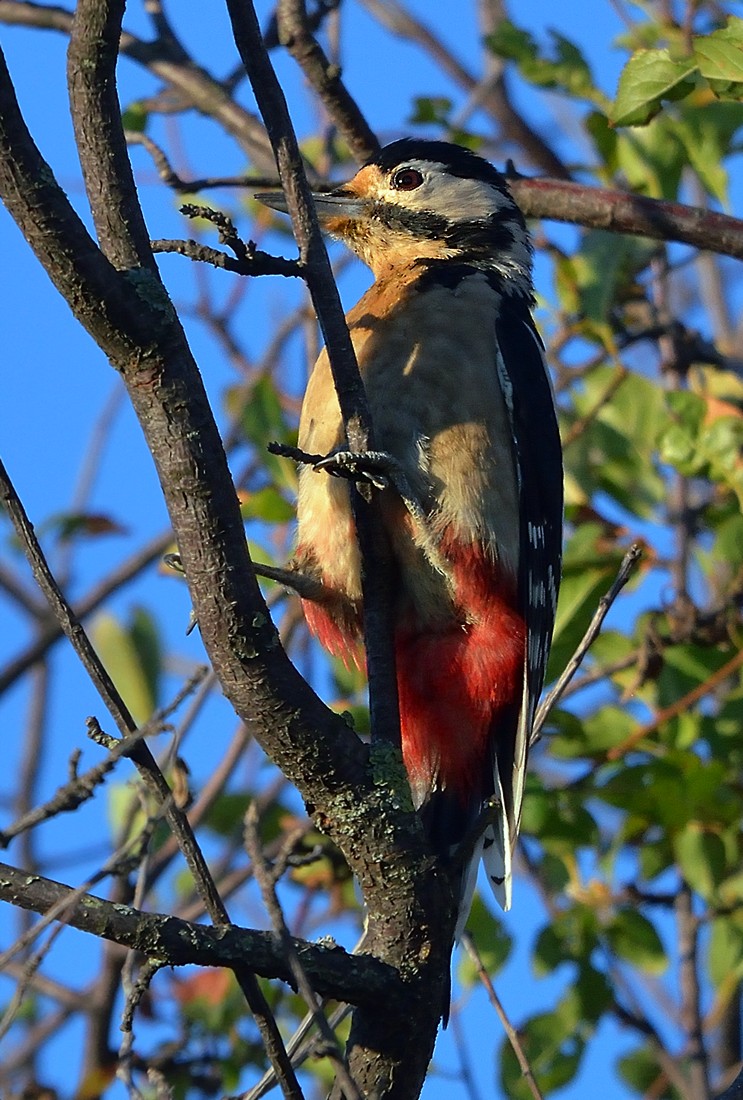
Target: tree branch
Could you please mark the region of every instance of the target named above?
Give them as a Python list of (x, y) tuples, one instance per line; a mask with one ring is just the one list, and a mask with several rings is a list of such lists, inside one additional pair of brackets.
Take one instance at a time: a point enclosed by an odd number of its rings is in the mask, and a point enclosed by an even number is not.
[(196, 262), (209, 264), (216, 268), (247, 276), (275, 275), (285, 277), (300, 277), (302, 273), (301, 265), (295, 260), (277, 257), (261, 251), (248, 251), (248, 255), (243, 259), (239, 259), (214, 248), (191, 239), (185, 240), (177, 240), (155, 239), (150, 242), (154, 253), (173, 253), (183, 255)]
[[(204, 642), (225, 691), (243, 720), (261, 733), (268, 752), (309, 801), (327, 811), (367, 787), (364, 750), (343, 719), (324, 706), (284, 656), (249, 564), (243, 524), (225, 456), (198, 371), (169, 301), (156, 276), (148, 272), (141, 281), (129, 273), (118, 274), (97, 249), (36, 148), (21, 117), (10, 80), (0, 54), (0, 194), (61, 293), (122, 374), (154, 458), (185, 567)], [(214, 577), (220, 578), (220, 600), (213, 600)]]
[(116, 268), (122, 270), (139, 267), (157, 271), (147, 230), (139, 203), (123, 131), (116, 82), (116, 68), (125, 0), (78, 0), (72, 23), (67, 62), (67, 75), (73, 125), (86, 190), (101, 250)]
[(472, 936), (470, 932), (465, 932), (462, 937), (462, 945), (473, 962), (475, 966), (479, 977), (486, 990), (489, 999), (499, 1019), (520, 1066), (523, 1075), (534, 1100), (543, 1100), (542, 1095), (532, 1069), (517, 1032), (511, 1023), (499, 998)]
[(517, 178), (508, 179), (509, 188), (526, 217), (551, 219), (619, 233), (628, 233), (653, 239), (685, 243), (701, 249), (743, 259), (743, 221), (727, 215), (674, 202), (657, 200), (623, 191), (596, 188), (566, 181)]
[[(367, 767), (368, 751), (350, 732), (345, 720), (326, 708), (286, 659), (249, 565), (244, 529), (225, 456), (199, 375), (167, 295), (153, 271), (116, 272), (95, 247), (38, 153), (22, 120), (7, 73), (0, 86), (0, 192), (56, 284), (122, 374), (155, 461), (185, 567), (202, 638), (226, 695), (281, 769), (313, 806), (315, 821), (339, 843), (360, 878), (380, 947), (388, 963), (406, 962), (406, 996), (395, 998), (395, 1015), (363, 1014), (353, 1045), (368, 1076), (373, 1066), (363, 1052), (369, 1045), (384, 1049), (388, 1064), (419, 1087), (427, 1067), (445, 994), (455, 906), (449, 875), (434, 861), (412, 809), (400, 810), (402, 767), (378, 752)], [(412, 1060), (408, 1033), (413, 1018), (423, 1037)]]
[[(291, 968), (273, 934), (226, 925), (218, 928), (196, 924), (163, 914), (141, 912), (124, 904), (113, 904), (93, 895), (86, 894), (72, 902), (64, 914), (64, 921), (73, 927), (134, 950), (166, 966), (196, 965), (226, 967), (246, 966), (263, 977), (280, 979), (293, 987)], [(315, 990), (321, 995), (355, 1004), (373, 1006), (398, 993), (402, 986), (401, 978), (394, 968), (369, 955), (351, 955), (339, 946), (327, 947), (292, 938), (292, 945)], [(73, 898), (74, 890), (69, 886), (39, 875), (32, 875), (0, 862), (0, 899), (40, 914)]]
[[(265, 131), (259, 120), (235, 101), (227, 84), (219, 82), (204, 69), (172, 50), (172, 44), (158, 39), (146, 42), (125, 31), (121, 35), (120, 52), (149, 70), (177, 92), (182, 101), (182, 109), (193, 108), (221, 124), (227, 133), (232, 135), (260, 172), (274, 174), (275, 163)], [(33, 3), (25, 0), (0, 0), (0, 22), (12, 25), (28, 26), (70, 34), (72, 27), (73, 13), (59, 6)]]
[[(151, 564), (159, 560), (173, 539), (172, 531), (168, 530), (150, 541), (96, 585), (75, 604), (73, 614), (81, 622), (94, 612), (111, 595), (136, 577)], [(64, 635), (59, 622), (45, 623), (35, 639), (0, 672), (0, 696), (8, 688), (34, 664), (42, 659), (51, 646)]]
[[(279, 173), (313, 304), (323, 333), (348, 442), (353, 452), (374, 449), (373, 427), (366, 395), (309, 189), (286, 103), (264, 46), (253, 4), (245, 4), (238, 0), (227, 0), (235, 40), (275, 152)], [(352, 507), (362, 559), (362, 593), (372, 741), (383, 741), (401, 747), (391, 611), (391, 572), (389, 568), (389, 552), (374, 504), (368, 504), (352, 489)]]
[(322, 102), (332, 122), (348, 145), (355, 160), (361, 164), (370, 159), (379, 151), (380, 143), (342, 80), (339, 67), (330, 63), (324, 52), (313, 35), (304, 0), (278, 0), (276, 14), (279, 39), (301, 68), (305, 76)]
[(604, 621), (612, 605), (628, 581), (633, 570), (642, 556), (642, 547), (638, 544), (633, 544), (624, 556), (616, 577), (608, 592), (600, 598), (598, 606), (581, 641), (554, 686), (541, 703), (537, 710), (532, 730), (531, 743), (535, 743), (539, 738), (545, 722), (551, 711), (557, 704), (580, 667), (584, 659), (600, 632)]

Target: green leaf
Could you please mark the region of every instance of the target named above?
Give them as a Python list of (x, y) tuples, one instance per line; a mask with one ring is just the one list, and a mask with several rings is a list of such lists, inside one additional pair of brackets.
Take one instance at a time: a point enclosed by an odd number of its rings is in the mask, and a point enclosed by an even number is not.
[(666, 1075), (659, 1065), (656, 1055), (650, 1048), (640, 1047), (618, 1059), (617, 1066), (620, 1077), (637, 1093), (642, 1096), (652, 1096), (658, 1100), (676, 1100), (677, 1092), (668, 1084)]
[(734, 983), (743, 976), (743, 929), (738, 916), (716, 917), (712, 922), (711, 934), (707, 954), (710, 978), (715, 985), (719, 987), (729, 983)]
[(658, 975), (664, 972), (668, 965), (668, 960), (656, 928), (647, 918), (635, 909), (627, 907), (618, 911), (611, 923), (605, 929), (605, 935), (611, 949), (615, 954), (641, 970), (654, 975)]
[(567, 546), (564, 559), (562, 580), (547, 679), (553, 678), (562, 670), (574, 651), (595, 611), (600, 597), (604, 595), (616, 573), (621, 556), (619, 550), (607, 547), (603, 538), (603, 528), (598, 524), (586, 523), (575, 531)]
[[(723, 205), (728, 204), (728, 173), (725, 166), (726, 159), (730, 156), (732, 139), (743, 123), (739, 105), (728, 102), (707, 103), (703, 108), (691, 102), (679, 106), (676, 118), (672, 124), (686, 152), (689, 162), (707, 191)], [(721, 380), (715, 376), (725, 374), (717, 368), (708, 374), (712, 386), (718, 385)]]
[(552, 851), (573, 851), (577, 846), (593, 844), (597, 838), (597, 825), (592, 815), (583, 803), (582, 792), (569, 789), (549, 789), (528, 778), (522, 813), (522, 829), (524, 833), (537, 837), (545, 847)]
[(692, 41), (693, 53), (701, 74), (708, 81), (716, 94), (739, 98), (743, 79), (743, 20), (731, 18), (727, 27), (718, 30), (707, 36), (695, 36)]
[(538, 48), (535, 40), (530, 33), (517, 26), (509, 20), (501, 20), (498, 25), (497, 29), (485, 39), (486, 44), (492, 53), (505, 60), (511, 60), (522, 66), (532, 63), (538, 56)]
[(573, 1000), (575, 1005), (576, 1029), (583, 1028), (589, 1023), (594, 1024), (598, 1022), (605, 1011), (614, 1001), (614, 993), (605, 974), (598, 970), (589, 963), (584, 963), (580, 966), (577, 979), (574, 983), (572, 988), (566, 996), (566, 1000)]
[(629, 238), (619, 238), (614, 234), (600, 230), (591, 230), (583, 235), (581, 250), (573, 259), (577, 283), (580, 290), (579, 311), (590, 320), (601, 322), (607, 320), (616, 304), (617, 288), (622, 281), (628, 260), (635, 251), (635, 243)]
[(292, 444), (296, 443), (296, 431), (290, 430), (274, 380), (267, 373), (258, 377), (246, 392), (243, 386), (230, 388), (227, 393), (226, 406), (231, 416), (239, 418), (245, 437), (257, 447), (263, 464), (276, 484), (295, 492), (297, 480), (294, 463), (288, 459), (268, 453), (266, 449), (269, 442), (275, 441)]
[[(522, 1046), (542, 1093), (546, 1094), (564, 1086), (572, 1080), (578, 1070), (585, 1046), (583, 1039), (576, 1034), (574, 1022), (574, 1004), (569, 1000), (562, 1000), (553, 1010), (531, 1017), (519, 1030)], [(532, 1094), (509, 1043), (504, 1039), (500, 1060), (502, 1093), (511, 1100), (531, 1100)]]
[[(653, 517), (658, 504), (665, 498), (665, 485), (652, 459), (658, 433), (659, 418), (666, 422), (663, 390), (657, 385), (633, 372), (620, 377), (617, 387), (617, 368), (601, 368), (591, 372), (581, 392), (575, 394), (573, 417), (579, 422), (586, 421), (585, 429), (565, 448), (566, 467), (589, 501), (597, 490), (603, 490), (628, 511), (643, 518)], [(609, 565), (612, 560), (605, 553), (595, 555)]]
[(98, 654), (136, 722), (141, 725), (151, 717), (156, 705), (156, 688), (160, 673), (160, 650), (152, 620), (145, 628), (146, 613), (135, 613), (135, 624), (127, 628), (109, 612), (97, 615), (90, 629), (91, 640)]
[(682, 696), (703, 683), (729, 660), (730, 653), (700, 645), (687, 644), (683, 645), (671, 646), (664, 650), (663, 665), (657, 682), (658, 688), (657, 702), (662, 708), (672, 704)]
[(738, 459), (743, 445), (743, 419), (740, 415), (720, 416), (711, 423), (706, 421), (707, 402), (691, 392), (681, 391), (667, 394), (666, 399), (672, 417), (660, 431), (658, 443), (662, 459), (687, 477), (706, 477), (734, 493), (743, 509), (743, 466)]
[(412, 125), (429, 125), (433, 124), (448, 126), (453, 103), (448, 97), (440, 96), (418, 96), (413, 99), (414, 109), (408, 120)]
[(584, 754), (590, 756), (605, 756), (606, 752), (610, 749), (626, 740), (636, 726), (636, 722), (626, 708), (614, 705), (607, 705), (596, 710), (583, 721), (584, 745)]
[(122, 126), (124, 130), (142, 133), (146, 130), (149, 118), (149, 111), (143, 102), (138, 100), (130, 103), (122, 113)]
[(720, 836), (706, 830), (698, 821), (690, 821), (687, 825), (674, 839), (674, 851), (683, 876), (687, 883), (705, 900), (710, 900), (726, 872), (726, 860), (724, 844)]
[(278, 524), (289, 522), (294, 517), (294, 508), (277, 489), (272, 486), (268, 486), (259, 490), (245, 494), (242, 498), (240, 508), (243, 519), (258, 519), (267, 523)]
[(682, 174), (688, 165), (688, 154), (679, 138), (675, 119), (665, 114), (657, 117), (643, 127), (627, 128), (618, 133), (616, 156), (617, 170), (624, 176), (632, 189), (652, 197), (671, 200), (678, 198)]
[(719, 563), (724, 562), (733, 567), (740, 567), (743, 563), (743, 514), (737, 510), (717, 527), (714, 547), (710, 557), (710, 565), (712, 569), (719, 569)]
[(617, 133), (611, 127), (605, 114), (599, 111), (591, 111), (585, 118), (583, 124), (585, 129), (592, 139), (596, 150), (606, 171), (599, 174), (605, 183), (610, 184), (617, 169)]
[(147, 814), (134, 784), (130, 782), (120, 782), (107, 785), (107, 799), (106, 812), (111, 831), (118, 846), (140, 834), (147, 822)]
[(663, 100), (676, 100), (689, 94), (695, 86), (694, 76), (697, 71), (697, 63), (688, 59), (673, 60), (667, 49), (638, 50), (629, 60), (620, 75), (616, 99), (608, 114), (614, 126), (640, 126), (646, 124), (660, 111)]
[(659, 875), (666, 871), (674, 862), (674, 858), (672, 848), (666, 837), (653, 843), (645, 839), (639, 849), (638, 856), (642, 877), (646, 882), (650, 882)]
[(566, 911), (557, 914), (539, 934), (533, 955), (533, 968), (538, 977), (552, 972), (564, 962), (577, 961), (587, 965), (598, 943), (598, 924), (595, 912), (590, 908), (576, 904)]
[(503, 20), (493, 34), (489, 35), (485, 41), (491, 52), (502, 58), (516, 63), (524, 79), (536, 86), (546, 88), (560, 88), (571, 96), (586, 99), (602, 107), (607, 103), (603, 94), (596, 88), (590, 68), (579, 48), (571, 41), (555, 30), (548, 30), (551, 49), (549, 53), (542, 52), (532, 35), (509, 21)]
[[(241, 836), (244, 828), (244, 816), (252, 799), (248, 793), (224, 792), (213, 801), (204, 818), (204, 825), (218, 835), (233, 838)], [(274, 802), (261, 812), (260, 825), (260, 833), (263, 843), (274, 842), (281, 834), (281, 824), (288, 812), (280, 802)]]
[(163, 668), (163, 654), (161, 638), (156, 621), (148, 610), (140, 606), (136, 606), (132, 610), (129, 629), (130, 636), (150, 692), (154, 707), (158, 697), (160, 680)]

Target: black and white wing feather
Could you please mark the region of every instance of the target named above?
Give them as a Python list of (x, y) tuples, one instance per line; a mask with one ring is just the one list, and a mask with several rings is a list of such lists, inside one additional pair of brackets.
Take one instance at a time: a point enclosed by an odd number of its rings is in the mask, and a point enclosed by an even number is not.
[(560, 579), (563, 507), (563, 477), (562, 454), (552, 388), (542, 345), (525, 299), (503, 296), (496, 327), (498, 349), (497, 370), (510, 420), (514, 465), (519, 485), (520, 521), (518, 601), (527, 627), (522, 699), (512, 739), (504, 734), (494, 744), (494, 792), (502, 807), (497, 824), (486, 832), (483, 843), (483, 858), (494, 893), (505, 910), (511, 903), (511, 860), (519, 828), (529, 744), (535, 713), (544, 680), (555, 618)]

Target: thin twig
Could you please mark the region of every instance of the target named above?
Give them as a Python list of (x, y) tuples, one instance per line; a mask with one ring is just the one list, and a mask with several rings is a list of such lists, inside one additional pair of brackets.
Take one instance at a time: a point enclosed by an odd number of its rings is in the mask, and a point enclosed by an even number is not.
[[(156, 536), (90, 590), (75, 606), (74, 613), (79, 620), (83, 620), (91, 614), (114, 592), (119, 590), (130, 581), (136, 579), (143, 570), (159, 559), (173, 540), (172, 531), (168, 530)], [(36, 639), (0, 672), (0, 695), (11, 686), (34, 664), (41, 660), (52, 645), (65, 635), (60, 622), (56, 621), (44, 627)], [(45, 601), (45, 609), (48, 616), (48, 606)]]
[(517, 1032), (508, 1018), (478, 951), (471, 933), (465, 932), (462, 936), (460, 941), (475, 965), (478, 975), (486, 990), (490, 1001), (498, 1016), (517, 1059), (523, 1075), (535, 1100), (543, 1100), (541, 1093)]
[[(194, 109), (212, 118), (234, 138), (261, 173), (272, 173), (275, 167), (271, 150), (263, 127), (258, 118), (241, 106), (231, 93), (227, 82), (217, 81), (201, 64), (197, 65), (187, 56), (174, 56), (171, 45), (158, 39), (146, 41), (125, 30), (120, 35), (119, 52), (147, 70), (164, 83), (171, 97), (177, 97), (180, 110)], [(20, 0), (0, 0), (0, 21), (12, 25), (30, 26), (70, 34), (74, 13), (54, 4), (27, 3)]]
[[(53, 796), (43, 804), (27, 811), (8, 827), (0, 831), (0, 847), (6, 847), (15, 836), (24, 833), (60, 813), (73, 811), (90, 798), (122, 757), (127, 756), (135, 743), (145, 737), (162, 730), (166, 720), (199, 685), (209, 670), (203, 665), (189, 679), (170, 704), (156, 712), (148, 722), (134, 733), (107, 746), (108, 757), (81, 775), (74, 775), (68, 783), (59, 787)], [(89, 726), (96, 720), (88, 719)]]
[(0, 560), (0, 588), (18, 604), (30, 616), (36, 620), (43, 620), (48, 614), (47, 605), (39, 600), (36, 593), (29, 590), (21, 579), (13, 571), (10, 567)]
[(342, 80), (339, 66), (330, 62), (314, 36), (304, 0), (277, 0), (276, 16), (279, 39), (301, 68), (305, 76), (323, 104), (332, 122), (348, 145), (355, 159), (362, 163), (370, 159), (379, 151), (380, 145), (378, 139)]
[(688, 884), (683, 883), (676, 900), (680, 978), (680, 1022), (686, 1037), (691, 1084), (694, 1100), (710, 1100), (709, 1066), (704, 1034), (699, 973), (699, 922), (693, 911), (692, 891)]
[(581, 436), (596, 418), (604, 407), (608, 405), (630, 373), (626, 366), (619, 364), (616, 368), (604, 389), (588, 411), (573, 422), (563, 436), (562, 441), (563, 451)]
[[(154, 976), (161, 967), (159, 961), (145, 960), (135, 979), (138, 956), (138, 952), (130, 948), (121, 968), (121, 986), (125, 994), (125, 1003), (121, 1018), (120, 1028), (122, 1035), (118, 1056), (117, 1075), (128, 1089), (130, 1094), (141, 1095), (134, 1084), (132, 1073), (134, 1058), (134, 1033), (133, 1026), (135, 1013), (149, 987)], [(145, 852), (144, 858), (138, 869), (136, 885), (132, 901), (136, 908), (143, 909), (147, 888), (147, 874), (149, 853)]]
[(256, 277), (266, 275), (276, 275), (284, 277), (301, 277), (303, 273), (302, 266), (299, 261), (271, 255), (256, 249), (247, 249), (246, 254), (242, 259), (231, 256), (219, 250), (194, 240), (154, 239), (150, 242), (153, 252), (163, 254), (168, 253), (182, 255), (196, 262), (208, 264), (218, 269), (229, 271), (244, 276)]
[(650, 721), (637, 728), (625, 741), (609, 750), (606, 759), (613, 761), (619, 759), (645, 738), (656, 731), (660, 726), (686, 712), (699, 701), (718, 687), (735, 672), (743, 666), (743, 650), (739, 650), (723, 666), (701, 683), (670, 705), (658, 711)]
[(532, 745), (538, 740), (545, 722), (551, 710), (562, 696), (600, 632), (604, 621), (612, 605), (628, 581), (632, 572), (642, 556), (642, 547), (635, 542), (624, 555), (616, 577), (608, 592), (600, 599), (597, 609), (582, 639), (558, 680), (539, 706), (534, 721), (531, 740)]
[(362, 1100), (361, 1095), (346, 1066), (335, 1034), (330, 1027), (323, 1011), (321, 1001), (310, 982), (292, 941), (276, 891), (276, 883), (283, 871), (300, 834), (290, 834), (273, 866), (270, 870), (265, 861), (258, 833), (259, 816), (256, 804), (252, 802), (245, 815), (245, 844), (253, 865), (255, 878), (259, 885), (264, 903), (271, 919), (274, 930), (284, 952), (299, 992), (309, 1009), (314, 1022), (327, 1044), (326, 1055), (334, 1062), (338, 1082), (347, 1100)]
[(467, 1039), (461, 1016), (461, 1011), (459, 1007), (451, 1011), (449, 1023), (452, 1031), (459, 1062), (459, 1074), (462, 1085), (470, 1100), (481, 1100), (481, 1094), (476, 1082), (471, 1058), (467, 1045)]
[[(61, 923), (57, 928), (53, 929), (41, 947), (24, 962), (21, 976), (18, 981), (12, 995), (5, 1006), (0, 1023), (0, 1040), (3, 1039), (14, 1022), (22, 1006), (23, 1000), (41, 964), (51, 949), (54, 941), (63, 929)], [(27, 936), (32, 933), (36, 935), (37, 926), (33, 925), (21, 938), (27, 942)]]

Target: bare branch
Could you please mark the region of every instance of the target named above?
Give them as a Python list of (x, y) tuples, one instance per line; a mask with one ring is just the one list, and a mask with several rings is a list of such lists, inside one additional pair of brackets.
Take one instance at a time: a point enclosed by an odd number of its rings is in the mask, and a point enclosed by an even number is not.
[(362, 0), (363, 4), (378, 20), (395, 34), (413, 41), (448, 74), (450, 78), (470, 95), (476, 94), (482, 105), (500, 125), (505, 138), (520, 145), (532, 163), (546, 173), (559, 179), (569, 176), (565, 166), (543, 137), (538, 134), (513, 107), (509, 97), (503, 71), (497, 74), (495, 79), (488, 79), (482, 84), (448, 48), (429, 26), (417, 18), (397, 0)]
[(731, 675), (743, 666), (743, 650), (739, 650), (719, 669), (710, 675), (707, 679), (670, 705), (658, 711), (650, 721), (641, 725), (623, 742), (609, 750), (606, 758), (611, 761), (618, 760), (645, 738), (654, 732), (663, 724), (684, 713), (727, 680)]
[[(306, 266), (307, 283), (325, 340), (349, 446), (356, 452), (374, 448), (373, 428), (367, 399), (306, 178), (302, 170), (300, 154), (283, 94), (265, 50), (253, 5), (227, 0), (234, 36), (275, 151), (278, 168), (302, 261)], [(380, 525), (374, 522), (375, 508), (367, 508), (359, 493), (352, 492), (354, 517), (364, 566), (361, 572), (372, 738), (400, 746), (399, 716), (392, 636), (390, 574), (387, 549), (380, 535)]]
[[(229, 82), (221, 83), (200, 66), (178, 53), (174, 56), (171, 44), (158, 40), (146, 42), (125, 31), (121, 35), (120, 52), (149, 70), (177, 92), (182, 104), (181, 109), (193, 108), (221, 124), (236, 140), (246, 152), (260, 172), (270, 174), (275, 171), (275, 163), (265, 130), (258, 119), (234, 100)], [(70, 34), (72, 27), (73, 13), (59, 6), (34, 3), (23, 0), (0, 0), (0, 22), (12, 25), (28, 26)]]
[(119, 270), (140, 267), (156, 270), (146, 227), (138, 199), (123, 132), (116, 82), (116, 68), (125, 0), (79, 0), (75, 8), (68, 51), (67, 72), (72, 117), (84, 180), (101, 250)]
[[(164, 552), (173, 541), (172, 531), (168, 530), (150, 541), (99, 583), (74, 605), (74, 614), (79, 621), (86, 619), (111, 595), (139, 576), (142, 571), (161, 558)], [(62, 626), (55, 622), (46, 624), (33, 641), (0, 672), (0, 695), (8, 688), (34, 664), (41, 659), (53, 644), (64, 636)]]
[(679, 242), (739, 259), (743, 259), (743, 221), (734, 217), (673, 202), (657, 200), (623, 191), (594, 188), (568, 181), (514, 178), (507, 181), (514, 196), (526, 217), (571, 222), (587, 227), (642, 236), (653, 239)]
[(184, 240), (175, 240), (155, 239), (150, 242), (154, 253), (173, 253), (185, 256), (197, 262), (209, 264), (213, 267), (246, 276), (276, 275), (286, 277), (299, 277), (303, 275), (302, 265), (297, 261), (274, 256), (258, 250), (249, 251), (244, 259), (236, 258), (192, 239)]
[[(147, 957), (168, 966), (197, 965), (235, 968), (247, 964), (260, 976), (277, 978), (291, 985), (293, 981), (289, 966), (272, 933), (242, 929), (229, 924), (219, 928), (189, 922), (164, 914), (142, 913), (128, 906), (111, 903), (83, 892), (81, 897), (70, 887), (42, 876), (31, 876), (7, 864), (0, 863), (0, 899), (36, 912), (47, 913), (54, 905), (71, 926), (141, 952)], [(294, 939), (292, 943), (311, 982), (320, 995), (372, 1006), (379, 1003), (379, 998), (395, 997), (403, 984), (394, 968), (368, 955), (354, 956), (337, 946), (326, 947)]]
[[(6, 848), (13, 838), (34, 828), (42, 822), (61, 813), (73, 811), (90, 798), (120, 759), (130, 754), (130, 750), (137, 741), (162, 729), (166, 719), (197, 686), (204, 678), (208, 670), (203, 666), (188, 681), (169, 706), (160, 710), (143, 726), (137, 729), (134, 733), (115, 742), (105, 759), (80, 776), (75, 775), (67, 784), (60, 787), (43, 805), (28, 809), (17, 821), (0, 831), (0, 847)], [(96, 720), (88, 719), (89, 726)]]
[(288, 837), (274, 867), (269, 869), (263, 853), (258, 832), (259, 817), (257, 807), (253, 801), (245, 816), (245, 845), (252, 862), (255, 876), (280, 946), (285, 955), (293, 976), (296, 987), (309, 1009), (313, 1021), (327, 1044), (326, 1055), (333, 1061), (342, 1091), (347, 1100), (361, 1100), (361, 1095), (344, 1064), (336, 1036), (330, 1027), (323, 1011), (322, 1006), (294, 947), (276, 892), (276, 881), (284, 871), (286, 859), (290, 854), (304, 830)]
[(511, 1023), (496, 992), (493, 984), (480, 956), (472, 936), (469, 932), (465, 932), (460, 939), (462, 944), (477, 968), (478, 975), (486, 990), (490, 1001), (498, 1016), (518, 1061), (523, 1075), (532, 1094), (533, 1100), (543, 1100), (541, 1092), (539, 1088), (517, 1032)]
[(279, 39), (299, 65), (307, 79), (321, 100), (332, 122), (348, 145), (356, 161), (362, 163), (372, 158), (379, 150), (380, 143), (342, 80), (339, 67), (330, 62), (314, 36), (307, 14), (305, 0), (278, 0), (276, 12)]
[(686, 1036), (689, 1064), (691, 1094), (695, 1100), (710, 1100), (709, 1066), (703, 1027), (703, 1018), (698, 968), (699, 964), (699, 921), (693, 911), (693, 900), (691, 888), (685, 883), (678, 894), (676, 902), (681, 995), (680, 1002), (682, 1027)]
[[(0, 496), (5, 502), (19, 538), (23, 544), (38, 583), (47, 597), (64, 631), (125, 738), (137, 733), (137, 726), (85, 633), (56, 584), (20, 501), (3, 466), (0, 462)], [(137, 737), (126, 749), (125, 755), (134, 762), (147, 786), (163, 809), (206, 905), (210, 918), (218, 925), (229, 924), (229, 916), (187, 818), (172, 798), (171, 791), (148, 746)], [(291, 1079), (293, 1072), (275, 1021), (255, 976), (245, 965), (233, 967), (237, 979), (256, 1020), (270, 1059), (285, 1080)]]
[[(95, 246), (37, 150), (22, 119), (7, 71), (0, 66), (0, 194), (62, 294), (70, 301), (76, 314), (121, 371), (152, 451), (184, 561), (202, 637), (224, 689), (240, 715), (261, 730), (264, 744), (280, 767), (316, 807), (343, 806), (349, 783), (360, 798), (362, 790), (371, 792), (369, 813), (379, 813), (378, 801), (365, 774), (366, 753), (343, 719), (324, 706), (288, 661), (280, 646), (249, 564), (243, 523), (220, 439), (199, 374), (163, 286), (148, 271), (141, 285), (127, 273), (117, 273)], [(213, 578), (218, 577), (222, 598), (213, 600)], [(329, 812), (327, 825), (336, 820), (335, 812)], [(359, 818), (357, 825), (362, 834), (367, 827)]]

